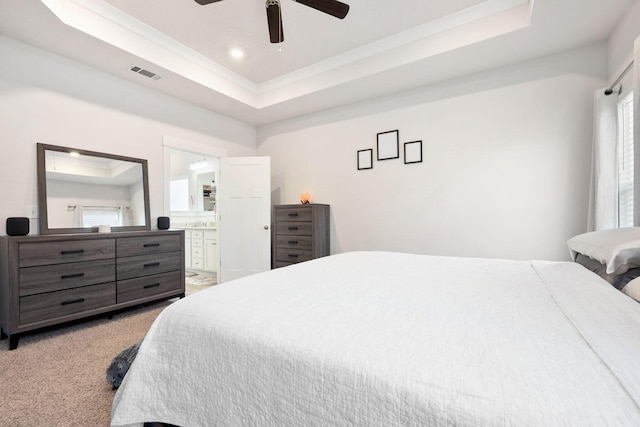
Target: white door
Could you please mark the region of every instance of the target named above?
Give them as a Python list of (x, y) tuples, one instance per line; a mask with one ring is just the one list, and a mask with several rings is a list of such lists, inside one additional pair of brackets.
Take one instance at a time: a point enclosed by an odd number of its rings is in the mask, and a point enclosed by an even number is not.
[(270, 227), (271, 220), (270, 157), (227, 157), (220, 159), (218, 183), (219, 233), (220, 266), (217, 280), (221, 283), (270, 269), (271, 232)]

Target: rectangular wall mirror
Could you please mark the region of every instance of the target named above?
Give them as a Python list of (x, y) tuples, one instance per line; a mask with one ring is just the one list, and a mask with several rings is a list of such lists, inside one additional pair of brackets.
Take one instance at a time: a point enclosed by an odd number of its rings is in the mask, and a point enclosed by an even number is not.
[(97, 232), (102, 226), (113, 231), (150, 230), (147, 160), (71, 148), (37, 143), (38, 194), (40, 225), (40, 233), (44, 234)]

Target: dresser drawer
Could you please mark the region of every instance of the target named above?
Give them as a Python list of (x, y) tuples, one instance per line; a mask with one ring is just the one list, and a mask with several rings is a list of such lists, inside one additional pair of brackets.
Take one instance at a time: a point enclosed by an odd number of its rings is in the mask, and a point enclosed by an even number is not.
[(54, 265), (20, 268), (20, 273), (19, 292), (20, 296), (24, 296), (42, 293), (74, 288), (108, 282), (112, 282), (116, 280), (116, 266), (115, 259), (108, 259), (106, 260), (88, 261), (69, 264), (58, 264)]
[(117, 267), (117, 279), (121, 280), (173, 271), (181, 271), (182, 260), (179, 252), (169, 252), (151, 255), (146, 255), (118, 258)]
[(276, 216), (275, 220), (278, 222), (283, 221), (305, 221), (310, 222), (312, 219), (312, 210), (308, 208), (300, 207), (289, 207), (287, 208), (280, 208), (276, 209)]
[(139, 237), (134, 237), (118, 238), (117, 245), (117, 253), (118, 257), (123, 257), (148, 254), (153, 254), (165, 252), (180, 251), (182, 237), (179, 233), (174, 235), (149, 236)]
[(24, 267), (55, 264), (102, 259), (115, 258), (115, 239), (95, 239), (97, 240), (58, 241), (42, 243), (37, 242), (31, 243), (21, 243), (19, 246), (19, 267)]
[(116, 287), (115, 283), (103, 284), (35, 295), (20, 297), (20, 303), (19, 315), (21, 324), (25, 324), (52, 319), (86, 311), (105, 307), (116, 303)]
[(276, 251), (276, 261), (295, 263), (306, 261), (312, 259), (312, 250), (287, 249), (283, 249), (279, 248)]
[(173, 272), (120, 281), (117, 284), (117, 302), (122, 303), (150, 297), (172, 291), (178, 291), (182, 290), (181, 273), (178, 271)]
[(279, 268), (289, 266), (289, 265), (293, 265), (295, 263), (290, 262), (276, 261), (274, 267), (275, 268)]
[(291, 235), (277, 234), (276, 237), (276, 247), (285, 248), (297, 248), (310, 249), (312, 245), (312, 236), (301, 236)]
[(281, 222), (276, 224), (276, 234), (297, 235), (312, 235), (312, 223), (302, 222), (297, 223), (295, 222)]

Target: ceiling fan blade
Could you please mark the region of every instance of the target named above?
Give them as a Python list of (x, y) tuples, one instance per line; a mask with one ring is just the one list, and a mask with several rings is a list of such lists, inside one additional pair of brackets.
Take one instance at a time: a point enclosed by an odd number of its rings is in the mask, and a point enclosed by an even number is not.
[(267, 0), (266, 5), (267, 20), (269, 32), (270, 40), (271, 43), (280, 43), (284, 41), (281, 10), (279, 0)]
[(195, 0), (198, 4), (202, 5), (206, 5), (217, 2), (221, 1), (223, 0)]
[(328, 14), (340, 19), (342, 19), (348, 14), (350, 6), (337, 0), (292, 0)]

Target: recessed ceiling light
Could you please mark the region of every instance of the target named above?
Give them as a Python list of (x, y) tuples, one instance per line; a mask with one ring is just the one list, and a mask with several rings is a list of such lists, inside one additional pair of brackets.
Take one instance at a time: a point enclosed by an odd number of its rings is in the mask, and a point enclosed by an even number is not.
[(231, 49), (230, 53), (232, 57), (237, 58), (235, 59), (240, 59), (244, 57), (244, 52), (241, 50), (237, 48), (233, 48), (235, 49)]

